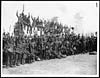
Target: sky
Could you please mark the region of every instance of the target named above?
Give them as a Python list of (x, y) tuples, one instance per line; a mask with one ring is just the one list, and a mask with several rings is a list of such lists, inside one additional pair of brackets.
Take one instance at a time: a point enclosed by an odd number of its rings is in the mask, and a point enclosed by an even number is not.
[[(23, 3), (24, 5), (25, 11), (24, 11), (27, 16), (29, 12), (33, 17), (41, 16), (40, 17), (40, 18), (45, 19), (50, 19), (55, 16), (57, 16), (59, 21), (64, 24), (66, 24), (66, 25), (75, 27), (75, 32), (78, 33), (84, 33), (84, 34), (93, 32), (98, 31), (99, 31), (99, 2), (97, 1), (2, 1), (1, 16), (1, 20), (2, 18), (1, 22), (2, 28), (3, 31), (8, 32), (10, 31), (11, 33), (13, 32), (13, 28), (15, 24), (17, 21), (16, 12), (21, 13), (23, 9)], [(96, 5), (97, 2), (97, 7)]]

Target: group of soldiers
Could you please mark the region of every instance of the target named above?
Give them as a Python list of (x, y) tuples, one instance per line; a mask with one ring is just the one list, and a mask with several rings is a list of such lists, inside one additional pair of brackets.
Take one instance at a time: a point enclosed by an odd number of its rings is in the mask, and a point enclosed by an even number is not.
[(59, 58), (59, 59), (67, 57), (65, 56), (73, 55), (83, 53), (85, 53), (93, 51), (97, 51), (97, 37), (93, 36), (88, 36), (88, 37), (77, 35), (70, 34), (69, 36), (65, 35), (59, 36), (59, 35), (41, 36), (35, 35), (31, 37), (23, 36), (24, 37), (19, 36), (21, 37), (14, 37), (9, 35), (9, 33), (7, 34), (4, 33), (3, 36), (3, 64), (7, 66), (7, 67), (11, 66), (10, 67), (18, 65), (27, 63), (31, 63), (35, 61), (43, 60), (47, 60), (52, 59)]
[[(24, 13), (20, 14), (20, 16), (19, 17), (17, 12), (18, 21), (15, 26), (14, 32), (14, 36), (4, 32), (3, 35), (3, 45), (2, 49), (3, 53), (3, 65), (7, 65), (5, 66), (8, 67), (19, 66), (20, 64), (31, 63), (36, 61), (47, 60), (58, 58), (60, 58), (58, 59), (64, 58), (70, 55), (80, 54), (89, 52), (93, 51), (97, 51), (97, 32), (94, 34), (96, 35), (95, 37), (92, 33), (91, 36), (86, 36), (78, 34), (78, 35), (73, 32), (74, 31), (74, 27), (68, 28), (70, 27), (64, 26), (60, 23), (52, 21), (46, 21), (39, 20), (39, 16), (36, 20), (36, 18), (32, 18), (33, 22), (31, 26), (30, 19), (30, 14), (29, 16), (25, 16)], [(33, 27), (35, 31), (35, 28), (39, 29), (41, 31), (40, 33), (41, 35), (36, 34), (32, 35), (32, 29)], [(28, 29), (26, 30), (30, 32), (30, 34), (29, 36), (25, 35), (23, 30), (24, 30), (27, 25)], [(69, 30), (73, 30), (72, 32)], [(44, 32), (44, 34), (41, 33)]]

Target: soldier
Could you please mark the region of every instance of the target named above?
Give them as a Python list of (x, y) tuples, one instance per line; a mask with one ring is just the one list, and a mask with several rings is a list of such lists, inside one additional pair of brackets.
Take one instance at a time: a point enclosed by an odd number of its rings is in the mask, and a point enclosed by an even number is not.
[(20, 63), (21, 65), (22, 56), (23, 52), (22, 45), (23, 47), (22, 42), (22, 37), (18, 36), (20, 37), (16, 37), (15, 40), (14, 48), (15, 54), (15, 65), (19, 66)]
[(7, 61), (8, 60), (7, 57), (8, 56), (7, 51), (7, 47), (8, 43), (6, 34), (4, 32), (3, 37), (3, 64), (7, 66), (8, 66)]
[(48, 41), (45, 46), (45, 58), (46, 60), (49, 59), (50, 55), (49, 47), (50, 49)]
[[(34, 46), (32, 46), (31, 40), (29, 40), (30, 63), (34, 62), (35, 61), (35, 55), (33, 51), (33, 48)], [(33, 45), (34, 45), (34, 44)]]
[[(13, 65), (14, 60), (14, 56), (13, 43), (12, 45), (10, 36), (7, 36), (7, 46), (6, 50), (7, 56), (7, 66), (8, 66), (12, 67)], [(12, 40), (12, 42), (13, 42), (13, 41)]]

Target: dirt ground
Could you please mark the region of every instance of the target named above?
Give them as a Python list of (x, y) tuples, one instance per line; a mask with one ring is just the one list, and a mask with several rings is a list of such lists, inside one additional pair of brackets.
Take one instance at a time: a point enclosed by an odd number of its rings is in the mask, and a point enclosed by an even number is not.
[(97, 73), (97, 55), (89, 55), (88, 53), (86, 54), (82, 54), (71, 56), (67, 56), (66, 58), (58, 59), (47, 60), (41, 61), (37, 61), (30, 64), (21, 65), (13, 68), (6, 68), (8, 69), (4, 68), (2, 69), (2, 73), (6, 75), (6, 74), (13, 75), (13, 74), (17, 75), (21, 74), (19, 75), (42, 75), (40, 74), (45, 75), (68, 75), (66, 74), (71, 75), (75, 75), (73, 74), (78, 75), (96, 75)]

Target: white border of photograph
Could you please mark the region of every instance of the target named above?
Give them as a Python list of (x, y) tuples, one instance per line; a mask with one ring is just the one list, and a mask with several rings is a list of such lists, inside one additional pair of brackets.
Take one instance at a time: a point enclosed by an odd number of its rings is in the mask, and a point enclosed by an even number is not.
[[(97, 35), (97, 75), (71, 75), (73, 74), (67, 75), (38, 75), (40, 74), (36, 75), (37, 74), (31, 75), (17, 75), (19, 74), (15, 75), (3, 74), (2, 71), (2, 35), (3, 31), (2, 20), (2, 2), (3, 2), (5, 1), (1, 1), (1, 77), (99, 77), (99, 28), (98, 26)], [(60, 1), (58, 2), (64, 3), (65, 2), (69, 2), (69, 1)], [(37, 3), (41, 3), (43, 1), (37, 1)], [(99, 1), (94, 1), (92, 2), (97, 2), (99, 6)], [(70, 1), (71, 2), (69, 3), (73, 2), (73, 1)], [(74, 2), (78, 2), (76, 1), (74, 1)], [(98, 11), (99, 13), (99, 8)], [(20, 2), (22, 2), (21, 0)], [(44, 0), (43, 2), (45, 2)], [(50, 2), (52, 2), (51, 0)], [(53, 2), (55, 2), (54, 0)], [(8, 0), (8, 2), (9, 2), (9, 1)], [(27, 2), (27, 1), (26, 0), (26, 2)], [(35, 0), (35, 2), (36, 2), (36, 1)], [(48, 0), (48, 2), (49, 2), (49, 1)], [(81, 2), (82, 2), (82, 1), (81, 0)], [(89, 0), (89, 2), (90, 2), (90, 1)], [(9, 11), (9, 10), (8, 9), (8, 11)]]

